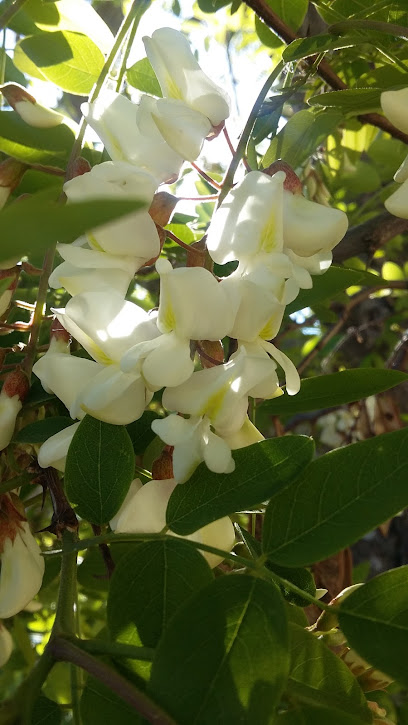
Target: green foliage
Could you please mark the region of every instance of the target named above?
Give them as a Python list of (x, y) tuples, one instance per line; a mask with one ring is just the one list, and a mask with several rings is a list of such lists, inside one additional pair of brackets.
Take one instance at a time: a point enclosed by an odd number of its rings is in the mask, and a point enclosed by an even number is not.
[(185, 484), (176, 488), (170, 498), (166, 515), (167, 525), (177, 534), (186, 535), (219, 518), (234, 511), (242, 510), (260, 503), (295, 479), (311, 459), (313, 454), (313, 442), (308, 437), (296, 437), (273, 439), (260, 442), (246, 448), (234, 451), (235, 471), (229, 474), (218, 474), (210, 472), (203, 463)]
[(162, 97), (161, 89), (155, 74), (148, 58), (143, 58), (127, 69), (126, 74), (127, 80), (130, 85), (145, 93), (155, 96)]
[(41, 252), (57, 242), (70, 242), (85, 232), (100, 224), (102, 220), (106, 222), (122, 216), (143, 206), (142, 202), (117, 200), (109, 201), (95, 201), (76, 203), (65, 206), (50, 198), (51, 194), (55, 199), (55, 194), (50, 191), (41, 192), (30, 198), (9, 206), (2, 213), (2, 232), (4, 236), (0, 251), (0, 261), (18, 254), (31, 254)]
[(381, 285), (381, 278), (361, 270), (348, 269), (343, 267), (332, 266), (322, 275), (314, 278), (313, 288), (309, 290), (301, 290), (296, 299), (286, 307), (286, 314), (291, 314), (296, 311), (308, 307), (313, 307), (327, 299), (332, 299), (335, 295), (351, 286), (363, 285), (364, 286), (374, 286)]
[(407, 597), (408, 566), (388, 571), (374, 578), (352, 593), (342, 602), (339, 613), (339, 622), (351, 646), (374, 667), (395, 678), (406, 685), (408, 681), (408, 668), (405, 654), (408, 643), (408, 620)]
[(87, 415), (75, 433), (67, 456), (65, 476), (66, 491), (71, 501), (76, 507), (79, 515), (95, 524), (106, 524), (118, 511), (126, 495), (133, 477), (134, 465), (133, 446), (125, 427), (101, 422)]
[(221, 577), (193, 597), (174, 616), (158, 646), (153, 664), (149, 690), (181, 725), (201, 724), (231, 720), (247, 723), (270, 723), (286, 681), (289, 665), (286, 616), (283, 602), (277, 589), (273, 584), (249, 576)]
[(348, 667), (315, 635), (303, 629), (296, 624), (290, 623), (289, 627), (291, 662), (287, 686), (287, 693), (301, 703), (323, 707), (330, 707), (342, 713), (347, 713), (367, 722), (372, 721), (365, 697), (360, 687)]
[(32, 64), (36, 66), (43, 77), (63, 90), (73, 94), (84, 95), (89, 94), (101, 71), (104, 63), (103, 54), (91, 39), (84, 35), (68, 31), (56, 31), (45, 34), (38, 34), (19, 40), (16, 64), (20, 71), (31, 74)]
[(19, 431), (14, 438), (15, 441), (21, 443), (40, 444), (45, 442), (49, 437), (74, 424), (71, 418), (60, 416), (55, 416), (29, 424)]
[(293, 415), (301, 412), (324, 409), (353, 402), (384, 391), (408, 380), (408, 375), (397, 370), (379, 369), (374, 368), (370, 369), (361, 368), (354, 370), (347, 370), (329, 375), (308, 378), (302, 381), (301, 391), (294, 397), (284, 396), (268, 401), (263, 401), (262, 405), (271, 415)]
[(71, 151), (74, 140), (74, 132), (72, 128), (64, 123), (50, 129), (36, 128), (28, 125), (13, 111), (3, 111), (0, 115), (0, 150), (4, 153), (23, 162), (34, 164), (52, 165), (60, 169), (65, 167)]
[(408, 495), (404, 474), (408, 468), (408, 462), (405, 453), (408, 437), (408, 429), (386, 434), (330, 452), (310, 464), (301, 477), (271, 498), (265, 516), (263, 548), (272, 561), (285, 566), (301, 566), (322, 560), (351, 544), (372, 529), (396, 514), (408, 504)]
[(37, 700), (34, 707), (31, 721), (32, 725), (60, 725), (63, 717), (63, 713), (56, 703), (49, 699), (41, 695)]

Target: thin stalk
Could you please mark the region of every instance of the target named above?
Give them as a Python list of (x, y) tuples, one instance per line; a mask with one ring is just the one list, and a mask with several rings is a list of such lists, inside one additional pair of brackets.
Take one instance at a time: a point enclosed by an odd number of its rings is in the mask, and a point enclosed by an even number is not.
[(113, 641), (99, 640), (87, 640), (75, 639), (74, 644), (86, 653), (93, 654), (98, 654), (122, 657), (144, 661), (153, 661), (155, 650), (152, 648), (135, 646)]
[[(188, 539), (184, 539), (187, 545), (199, 550), (214, 554), (244, 567), (253, 570), (259, 577), (269, 579), (278, 580), (290, 590), (303, 597), (323, 610), (328, 609), (333, 612), (333, 608), (322, 602), (282, 577), (267, 569), (264, 565), (266, 560), (265, 556), (261, 557), (257, 560), (251, 560), (237, 555), (233, 552), (226, 551)], [(166, 534), (162, 532), (157, 534), (131, 534), (123, 533), (119, 534), (109, 533), (90, 539), (83, 539), (77, 542), (72, 546), (72, 550), (79, 551), (99, 545), (101, 543), (114, 543), (139, 541), (162, 540), (166, 539)], [(61, 551), (52, 550), (44, 555), (49, 556), (61, 555)]]
[(280, 61), (268, 77), (261, 89), (249, 115), (231, 162), (224, 179), (218, 202), (219, 206), (232, 187), (236, 170), (245, 153), (246, 147), (260, 109), (265, 99), (268, 92), (276, 79), (282, 71), (285, 65), (284, 61)]
[(18, 691), (15, 699), (20, 709), (20, 718), (18, 722), (22, 725), (31, 725), (32, 721), (32, 710), (42, 686), (55, 663), (55, 660), (46, 648), (42, 655), (36, 663), (23, 684)]
[(52, 637), (61, 633), (75, 635), (75, 617), (74, 606), (76, 598), (76, 565), (77, 555), (74, 547), (76, 543), (76, 535), (66, 530), (62, 534), (62, 556), (60, 582), (56, 614), (52, 633)]
[(123, 78), (126, 71), (128, 58), (133, 44), (134, 40), (139, 24), (140, 20), (147, 8), (147, 5), (141, 4), (140, 8), (136, 12), (129, 33), (124, 50), (116, 85), (116, 91), (120, 93)]
[(83, 669), (101, 682), (128, 704), (149, 722), (155, 725), (176, 725), (175, 721), (158, 705), (143, 692), (108, 665), (98, 660), (71, 642), (61, 637), (57, 637), (49, 645), (54, 658), (61, 661), (67, 661)]

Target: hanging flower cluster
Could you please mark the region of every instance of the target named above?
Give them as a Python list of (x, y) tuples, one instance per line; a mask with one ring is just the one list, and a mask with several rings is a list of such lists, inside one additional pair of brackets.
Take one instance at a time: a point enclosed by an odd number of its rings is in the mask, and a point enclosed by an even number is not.
[[(111, 527), (119, 531), (146, 531), (140, 517), (150, 521), (154, 532), (164, 527), (167, 501), (176, 484), (186, 482), (202, 460), (215, 473), (229, 473), (236, 467), (231, 451), (263, 439), (247, 416), (249, 397), (269, 399), (282, 394), (276, 368), (284, 370), (287, 394), (296, 395), (301, 384), (294, 364), (269, 341), (277, 335), (287, 303), (295, 299), (300, 289), (312, 288), (312, 275), (324, 272), (330, 266), (333, 248), (348, 230), (345, 213), (307, 200), (301, 193), (300, 182), (291, 170), (252, 171), (232, 189), (218, 209), (208, 230), (207, 247), (211, 259), (218, 264), (237, 261), (237, 270), (220, 281), (204, 266), (174, 268), (161, 254), (163, 218), (159, 225), (155, 202), (160, 184), (177, 180), (183, 162), (196, 160), (205, 140), (219, 134), (229, 113), (229, 102), (223, 91), (201, 70), (185, 38), (175, 30), (163, 27), (144, 40), (147, 54), (158, 79), (164, 97), (158, 99), (144, 95), (138, 105), (112, 91), (81, 107), (84, 115), (101, 139), (112, 159), (66, 182), (64, 189), (68, 201), (113, 198), (140, 201), (145, 205), (117, 221), (99, 226), (70, 245), (60, 244), (57, 249), (64, 261), (52, 273), (49, 284), (56, 288), (64, 287), (72, 297), (64, 309), (55, 309), (55, 316), (64, 329), (52, 329), (50, 348), (32, 368), (46, 390), (57, 395), (77, 421), (89, 414), (102, 421), (123, 426), (140, 418), (155, 392), (163, 388), (162, 404), (170, 415), (153, 423), (152, 428), (173, 451), (173, 477), (143, 485), (135, 484)], [(147, 312), (124, 298), (131, 280), (141, 267), (155, 263), (161, 281), (159, 310)], [(39, 464), (64, 470), (66, 455), (78, 422), (44, 442), (39, 455)], [(212, 360), (199, 370), (196, 358), (209, 342), (218, 345), (226, 336), (237, 340), (236, 349), (227, 362)], [(193, 534), (194, 539), (231, 548), (232, 544), (231, 524), (221, 520)], [(69, 335), (79, 342), (90, 358), (70, 355)]]

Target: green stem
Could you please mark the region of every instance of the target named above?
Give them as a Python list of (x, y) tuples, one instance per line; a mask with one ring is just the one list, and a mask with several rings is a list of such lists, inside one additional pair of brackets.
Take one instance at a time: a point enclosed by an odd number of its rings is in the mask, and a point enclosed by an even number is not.
[(284, 61), (281, 61), (274, 69), (265, 82), (259, 94), (251, 111), (230, 164), (223, 182), (221, 191), (218, 202), (219, 206), (233, 185), (235, 173), (241, 160), (244, 155), (246, 147), (260, 109), (268, 92), (276, 79), (282, 71), (285, 65)]
[(2, 14), (0, 17), (0, 30), (6, 27), (15, 14), (20, 10), (27, 0), (14, 0), (6, 10)]
[(48, 280), (52, 270), (56, 247), (56, 241), (45, 253), (41, 277), (40, 278), (34, 314), (31, 326), (29, 339), (26, 350), (26, 354), (23, 365), (26, 373), (30, 377), (33, 364), (35, 360), (39, 335), (43, 317), (43, 313), (48, 291)]
[[(112, 48), (107, 58), (97, 81), (89, 97), (90, 104), (96, 100), (112, 67), (123, 42), (130, 28), (134, 21), (138, 24), (140, 18), (150, 5), (150, 0), (134, 0), (130, 9), (127, 15), (124, 19), (118, 31)], [(87, 124), (86, 118), (82, 118), (80, 123), (78, 132), (67, 167), (69, 169), (75, 159), (76, 159), (80, 152)]]
[(74, 644), (86, 653), (93, 654), (101, 654), (110, 655), (114, 657), (124, 657), (144, 661), (152, 661), (156, 650), (152, 648), (130, 645), (123, 643), (113, 641), (101, 640), (87, 640), (75, 639)]
[[(264, 566), (264, 557), (257, 560), (253, 560), (237, 555), (233, 552), (229, 552), (188, 539), (184, 539), (187, 545), (199, 550), (214, 554), (250, 569), (257, 573), (260, 577), (276, 581), (277, 579), (289, 589), (295, 593), (310, 601), (322, 610), (334, 611), (334, 608), (322, 602), (282, 577), (269, 570)], [(89, 539), (83, 539), (75, 543), (71, 550), (78, 551), (83, 550), (104, 543), (112, 543), (158, 540), (164, 540), (168, 536), (162, 533), (154, 534), (130, 534), (124, 533), (118, 534), (112, 533), (108, 533)], [(48, 552), (47, 556), (60, 555), (62, 551), (55, 550)]]
[(76, 596), (76, 564), (77, 556), (76, 551), (73, 547), (76, 542), (76, 535), (65, 529), (62, 535), (62, 556), (60, 582), (56, 614), (52, 633), (52, 637), (62, 633), (75, 635), (75, 618), (74, 607)]
[(57, 637), (50, 644), (50, 648), (55, 659), (62, 661), (67, 661), (83, 669), (115, 693), (124, 701), (149, 722), (158, 725), (176, 725), (175, 721), (144, 693), (128, 681), (110, 666), (96, 659), (71, 642), (61, 637)]
[(22, 685), (17, 694), (15, 699), (20, 706), (20, 725), (31, 725), (32, 721), (32, 710), (42, 686), (55, 663), (55, 660), (48, 650), (48, 645), (44, 652), (33, 668), (25, 681)]
[(126, 71), (128, 58), (132, 47), (133, 43), (141, 18), (148, 7), (147, 3), (146, 5), (141, 4), (140, 8), (136, 9), (135, 15), (133, 21), (133, 23), (130, 29), (125, 48), (123, 54), (121, 65), (118, 76), (116, 86), (116, 91), (120, 93), (123, 78)]
[(23, 472), (22, 474), (0, 484), (0, 495), (7, 493), (26, 484), (30, 482), (30, 478), (26, 472)]

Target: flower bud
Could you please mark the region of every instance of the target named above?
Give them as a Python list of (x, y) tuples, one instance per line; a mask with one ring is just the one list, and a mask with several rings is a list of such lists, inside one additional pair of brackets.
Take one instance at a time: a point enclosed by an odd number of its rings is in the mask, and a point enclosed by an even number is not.
[(13, 649), (13, 640), (11, 635), (8, 629), (0, 621), (0, 668), (6, 664), (9, 659)]
[(0, 618), (4, 619), (13, 616), (22, 610), (36, 595), (41, 587), (44, 571), (44, 561), (39, 547), (31, 531), (23, 513), (21, 513), (22, 505), (18, 498), (13, 495), (5, 495), (0, 498), (0, 559), (1, 563), (0, 576)]
[(15, 83), (5, 83), (0, 89), (9, 104), (20, 116), (30, 126), (42, 128), (49, 128), (60, 125), (64, 118), (62, 114), (47, 108), (38, 103), (34, 97), (26, 91), (24, 87)]
[[(13, 191), (19, 184), (23, 175), (28, 167), (27, 165), (13, 158), (8, 158), (0, 163), (0, 209), (4, 206), (8, 198)], [(8, 268), (14, 266), (14, 264), (8, 264)]]
[(163, 227), (167, 225), (176, 206), (179, 200), (176, 196), (164, 191), (155, 193), (151, 205), (149, 209), (149, 213), (155, 223), (160, 226)]
[(153, 462), (152, 467), (152, 475), (153, 479), (157, 480), (161, 480), (172, 479), (173, 477), (172, 448), (166, 445), (160, 456)]

